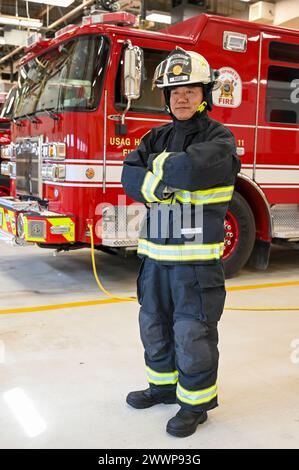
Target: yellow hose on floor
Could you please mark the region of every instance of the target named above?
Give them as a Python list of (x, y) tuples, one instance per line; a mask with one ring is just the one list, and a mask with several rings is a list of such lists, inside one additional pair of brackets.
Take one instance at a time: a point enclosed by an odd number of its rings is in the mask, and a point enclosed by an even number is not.
[[(116, 296), (107, 291), (98, 277), (95, 260), (94, 238), (93, 233), (93, 227), (91, 224), (87, 224), (90, 231), (91, 247), (91, 255), (93, 271), (95, 279), (100, 289), (104, 294), (113, 299), (128, 301), (137, 301), (137, 297), (134, 296), (130, 297), (122, 297)], [(299, 308), (295, 307), (285, 308), (276, 308), (272, 307), (266, 308), (256, 308), (252, 307), (252, 308), (235, 307), (229, 308), (231, 307), (225, 307), (224, 310), (228, 310), (251, 311), (298, 311)]]
[(112, 294), (104, 287), (99, 278), (97, 272), (95, 260), (94, 240), (93, 231), (93, 226), (89, 224), (88, 223), (88, 227), (90, 231), (91, 247), (91, 255), (93, 271), (95, 279), (100, 289), (104, 294), (113, 299), (128, 301), (135, 301), (138, 299), (135, 297), (119, 297)]

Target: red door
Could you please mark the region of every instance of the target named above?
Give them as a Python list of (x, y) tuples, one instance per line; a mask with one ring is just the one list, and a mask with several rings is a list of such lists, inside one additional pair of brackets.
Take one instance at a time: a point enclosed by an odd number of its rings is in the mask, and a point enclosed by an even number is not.
[(262, 44), (259, 105), (258, 116), (258, 128), (256, 154), (255, 179), (264, 192), (270, 204), (299, 204), (299, 39), (298, 35), (288, 35), (279, 33), (270, 34), (263, 32), (262, 37)]

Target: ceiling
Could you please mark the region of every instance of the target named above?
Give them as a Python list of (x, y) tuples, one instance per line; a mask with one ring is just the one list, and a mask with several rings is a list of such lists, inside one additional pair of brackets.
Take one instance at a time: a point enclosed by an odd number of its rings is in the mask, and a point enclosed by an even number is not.
[[(0, 10), (1, 14), (10, 15), (15, 15), (18, 13), (19, 16), (27, 17), (26, 0), (0, 0)], [(29, 13), (31, 17), (38, 18), (45, 17), (47, 8), (47, 5), (28, 1), (28, 5)], [(71, 6), (66, 8), (60, 7), (48, 6), (50, 11), (50, 18), (54, 19), (61, 15), (61, 16), (71, 10), (76, 6), (82, 4), (82, 0), (75, 0)]]
[[(92, 5), (96, 5), (103, 8), (116, 0), (76, 0), (68, 7), (60, 7), (47, 5), (23, 0), (0, 0), (0, 16), (5, 15), (34, 18), (42, 21), (43, 25), (41, 32), (48, 37), (54, 36), (55, 31), (69, 24), (80, 23), (82, 16), (88, 13)], [(123, 0), (118, 0), (118, 4), (121, 10), (131, 12), (138, 15), (145, 11), (160, 11), (173, 13), (179, 9), (189, 9), (192, 15), (206, 12), (246, 19), (248, 18), (248, 13), (249, 5), (258, 0), (247, 2), (236, 0)], [(11, 44), (11, 34), (7, 33), (13, 28), (17, 35), (18, 26), (6, 26), (0, 23), (0, 38), (2, 35), (6, 44), (0, 45), (0, 75), (2, 72), (2, 79), (8, 77), (3, 77), (3, 72), (10, 73), (10, 78), (16, 71), (16, 65), (18, 60), (24, 53), (22, 47), (18, 49), (17, 44)], [(151, 24), (151, 29), (162, 29), (160, 24), (155, 25)], [(21, 29), (26, 32), (26, 27)]]

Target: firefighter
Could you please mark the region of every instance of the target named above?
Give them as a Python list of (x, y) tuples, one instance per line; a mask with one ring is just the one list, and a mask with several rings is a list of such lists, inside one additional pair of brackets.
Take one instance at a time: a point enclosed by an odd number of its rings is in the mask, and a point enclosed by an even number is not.
[(137, 292), (140, 305), (139, 324), (149, 386), (146, 390), (130, 392), (127, 397), (127, 403), (135, 408), (142, 409), (161, 403), (167, 404), (178, 403), (180, 407), (179, 411), (167, 424), (167, 433), (179, 437), (185, 437), (194, 433), (198, 425), (207, 420), (207, 411), (217, 407), (218, 336), (217, 325), (222, 313), (226, 296), (222, 258), (224, 247), (224, 218), (233, 193), (235, 179), (241, 165), (236, 154), (235, 140), (230, 130), (206, 115), (212, 108), (212, 90), (217, 78), (217, 72), (213, 70), (203, 56), (194, 52), (177, 48), (156, 68), (153, 84), (163, 90), (167, 109), (173, 122), (153, 129), (143, 137), (138, 148), (128, 155), (124, 162), (122, 177), (123, 188), (128, 196), (137, 201), (145, 203), (148, 208), (144, 227), (139, 238), (138, 253), (142, 260), (137, 282)]

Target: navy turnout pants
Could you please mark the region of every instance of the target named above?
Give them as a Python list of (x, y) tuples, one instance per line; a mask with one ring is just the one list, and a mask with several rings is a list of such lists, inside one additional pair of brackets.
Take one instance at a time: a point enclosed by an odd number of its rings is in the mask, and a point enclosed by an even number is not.
[(139, 317), (141, 339), (144, 347), (147, 375), (150, 387), (162, 390), (176, 388), (177, 399), (179, 404), (183, 407), (195, 410), (208, 410), (218, 406), (217, 397), (218, 344), (218, 336), (217, 325), (223, 311), (226, 294), (224, 284), (223, 264), (213, 265), (179, 264), (173, 265), (164, 265), (148, 258), (143, 257), (137, 281), (138, 300), (141, 305)]

